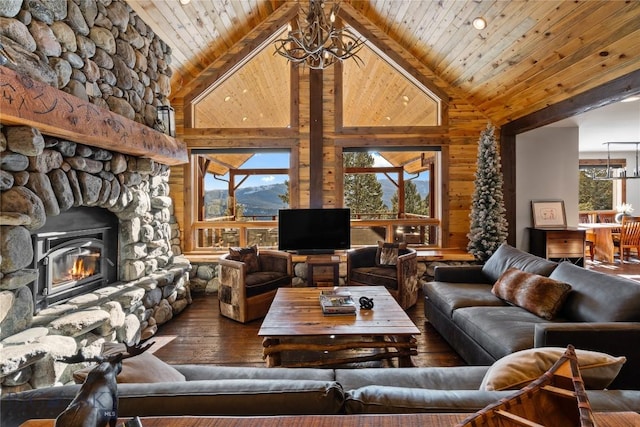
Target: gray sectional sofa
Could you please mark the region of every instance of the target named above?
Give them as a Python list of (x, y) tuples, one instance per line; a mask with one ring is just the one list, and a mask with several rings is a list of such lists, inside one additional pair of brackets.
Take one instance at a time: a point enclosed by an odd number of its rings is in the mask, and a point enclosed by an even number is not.
[[(566, 347), (569, 343), (580, 349), (592, 350), (628, 358), (609, 389), (587, 390), (593, 411), (640, 411), (640, 285), (635, 282), (589, 271), (568, 263), (557, 264), (505, 245), (483, 266), (437, 267), (434, 281), (424, 285), (426, 315), (430, 322), (472, 366), (455, 367), (332, 369), (223, 367), (196, 365), (173, 366), (185, 378), (168, 382), (119, 384), (119, 416), (219, 415), (238, 416), (265, 415), (448, 412), (474, 412), (501, 398), (511, 395), (515, 391), (489, 391), (481, 386), (494, 361), (519, 350), (547, 346)], [(507, 304), (491, 293), (492, 284), (510, 267), (549, 276), (572, 286), (557, 319), (547, 321), (519, 307)], [(0, 417), (3, 427), (18, 426), (28, 418), (54, 418), (67, 407), (78, 391), (79, 384), (33, 390), (4, 396), (0, 402)]]
[[(556, 263), (524, 252), (505, 244), (496, 251), (484, 265), (436, 267), (433, 281), (424, 285), (425, 314), (429, 321), (469, 365), (489, 365), (504, 356), (523, 349), (549, 346), (566, 347), (569, 343), (580, 349), (597, 351), (617, 356), (625, 356), (628, 360), (610, 388), (640, 390), (640, 290), (640, 282), (587, 270), (568, 262)], [(556, 317), (550, 320), (538, 316), (518, 306), (507, 303), (492, 293), (492, 287), (508, 268), (514, 268), (569, 284), (571, 288)]]
[[(314, 414), (328, 415), (339, 414), (445, 412), (474, 412), (501, 398), (511, 395), (514, 391), (492, 391), (478, 390), (488, 368), (475, 366), (426, 368), (374, 368), (352, 369), (222, 367), (195, 365), (173, 366), (184, 375), (186, 381), (139, 384), (119, 384), (119, 413), (120, 417), (186, 415), (217, 415), (236, 416)], [(18, 426), (27, 419), (54, 418), (63, 411), (79, 390), (79, 384), (33, 390), (4, 396), (0, 404), (2, 427)], [(640, 411), (640, 390), (595, 390), (587, 392), (594, 411)]]

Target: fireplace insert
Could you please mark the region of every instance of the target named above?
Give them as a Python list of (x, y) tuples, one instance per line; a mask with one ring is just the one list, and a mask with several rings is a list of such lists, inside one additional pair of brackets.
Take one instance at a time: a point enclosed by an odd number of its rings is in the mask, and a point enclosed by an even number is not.
[(38, 269), (39, 277), (34, 284), (33, 292), (35, 312), (54, 304), (60, 303), (79, 295), (117, 281), (118, 273), (117, 267), (119, 222), (114, 214), (104, 209), (80, 207), (72, 209), (57, 216), (48, 217), (45, 226), (32, 235), (34, 250), (34, 268)]

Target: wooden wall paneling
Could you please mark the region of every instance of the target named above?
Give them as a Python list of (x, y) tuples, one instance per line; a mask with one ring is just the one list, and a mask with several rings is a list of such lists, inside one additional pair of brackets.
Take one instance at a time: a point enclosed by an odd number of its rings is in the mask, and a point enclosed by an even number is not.
[(185, 173), (186, 166), (184, 165), (170, 167), (169, 184), (169, 194), (173, 202), (173, 207), (174, 215), (180, 231), (180, 235), (184, 236), (184, 217), (185, 195), (184, 191)]
[(309, 135), (310, 117), (309, 113), (310, 109), (310, 100), (308, 95), (310, 90), (309, 77), (309, 69), (304, 67), (298, 67), (299, 95), (299, 164), (299, 182), (300, 186), (299, 191), (299, 199), (300, 207), (306, 208), (310, 206), (310, 150)]
[(323, 155), (322, 182), (322, 207), (343, 207), (336, 204), (338, 198), (336, 192), (336, 171), (337, 169), (335, 153), (336, 149), (334, 138), (335, 132), (335, 104), (336, 106), (334, 95), (335, 77), (338, 70), (334, 65), (323, 71)]

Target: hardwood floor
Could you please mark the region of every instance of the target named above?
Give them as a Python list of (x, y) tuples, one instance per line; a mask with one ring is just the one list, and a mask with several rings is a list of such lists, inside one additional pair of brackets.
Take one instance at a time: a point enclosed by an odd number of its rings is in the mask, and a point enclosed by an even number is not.
[[(161, 359), (172, 364), (184, 364), (188, 363), (233, 366), (249, 366), (260, 367), (265, 366), (262, 356), (262, 340), (257, 334), (263, 320), (259, 319), (246, 324), (242, 324), (219, 315), (217, 299), (217, 294), (194, 296), (193, 304), (167, 324), (161, 326), (157, 334), (152, 338), (156, 343), (151, 350)], [(422, 334), (418, 337), (418, 355), (413, 357), (414, 364), (421, 367), (436, 366), (460, 366), (466, 364), (430, 325), (426, 320), (424, 314), (423, 298), (421, 294), (416, 305), (407, 312)], [(640, 260), (634, 256), (632, 262), (607, 264), (587, 262), (586, 268), (610, 274), (617, 274), (640, 282)]]
[[(193, 304), (167, 324), (161, 326), (156, 336), (151, 339), (157, 343), (151, 349), (157, 357), (171, 364), (183, 364), (188, 363), (233, 366), (243, 366), (264, 367), (265, 363), (262, 357), (262, 339), (257, 335), (262, 319), (242, 324), (219, 315), (217, 299), (217, 295), (194, 296)], [(422, 295), (417, 304), (407, 312), (422, 333), (418, 338), (418, 355), (413, 357), (414, 365), (419, 366), (460, 366), (466, 364), (425, 320)]]

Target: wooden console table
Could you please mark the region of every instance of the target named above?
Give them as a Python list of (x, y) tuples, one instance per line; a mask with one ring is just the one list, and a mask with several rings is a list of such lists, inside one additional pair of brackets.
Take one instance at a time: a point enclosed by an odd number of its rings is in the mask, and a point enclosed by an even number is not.
[[(469, 414), (425, 414), (359, 415), (325, 415), (289, 416), (248, 417), (167, 417), (141, 418), (143, 427), (296, 427), (300, 426), (321, 427), (394, 427), (398, 426), (409, 427), (451, 427), (466, 418)], [(640, 425), (640, 414), (633, 412), (614, 412), (610, 413), (595, 413), (594, 417), (598, 427), (623, 427)], [(54, 427), (54, 420), (33, 420), (23, 423), (20, 427)]]

